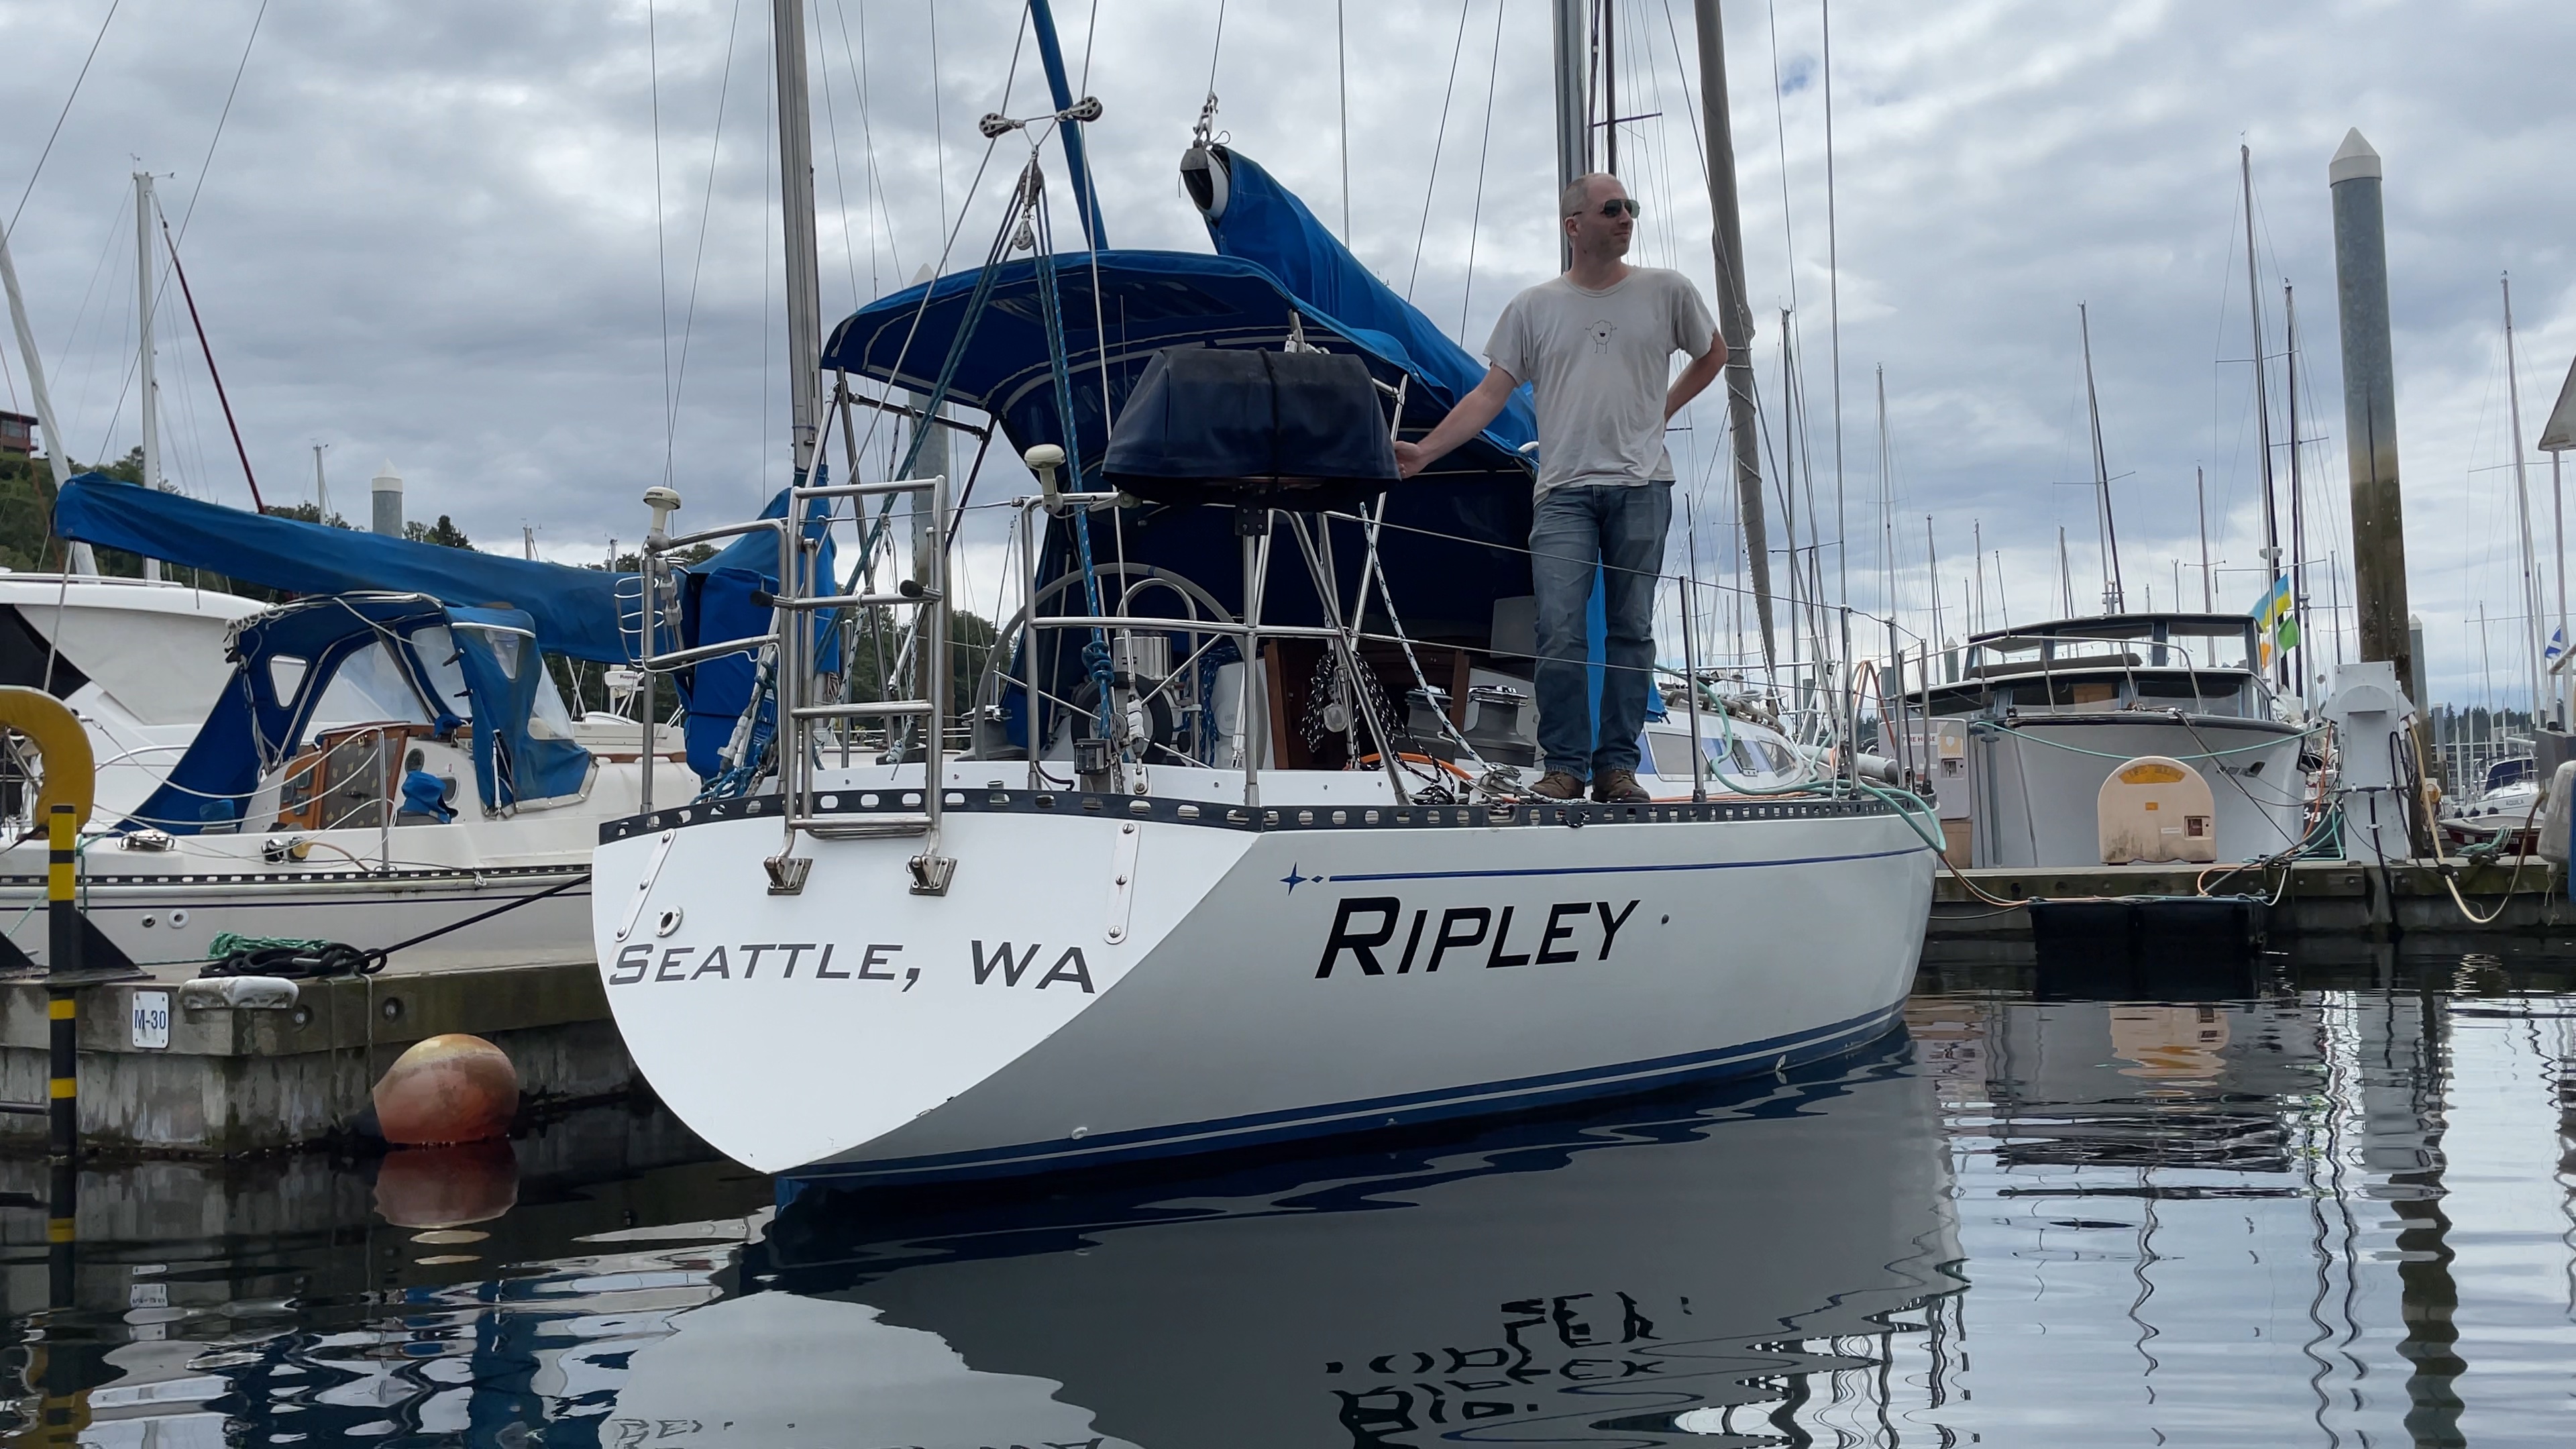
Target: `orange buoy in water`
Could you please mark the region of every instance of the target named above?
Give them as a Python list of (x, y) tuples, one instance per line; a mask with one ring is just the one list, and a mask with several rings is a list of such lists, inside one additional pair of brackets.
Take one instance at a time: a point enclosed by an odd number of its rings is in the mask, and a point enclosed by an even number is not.
[(400, 1147), (387, 1154), (380, 1164), (374, 1190), (377, 1212), (392, 1225), (425, 1229), (450, 1228), (497, 1218), (515, 1206), (518, 1176), (511, 1143), (498, 1140), (437, 1147)]
[(400, 1056), (371, 1091), (372, 1100), (384, 1140), (395, 1145), (430, 1145), (477, 1141), (504, 1135), (517, 1111), (519, 1092), (515, 1070), (505, 1053), (485, 1039), (465, 1034), (443, 1034), (420, 1041)]

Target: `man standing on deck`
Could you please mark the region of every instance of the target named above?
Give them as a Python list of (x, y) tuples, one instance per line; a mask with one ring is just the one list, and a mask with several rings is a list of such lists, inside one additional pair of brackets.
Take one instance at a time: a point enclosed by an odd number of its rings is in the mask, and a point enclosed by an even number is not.
[[(1649, 798), (1635, 776), (1654, 654), (1651, 618), (1670, 516), (1674, 469), (1664, 440), (1667, 420), (1717, 378), (1729, 353), (1705, 304), (1682, 273), (1625, 264), (1639, 209), (1617, 177), (1595, 173), (1574, 180), (1560, 195), (1560, 213), (1573, 260), (1566, 274), (1523, 291), (1506, 306), (1488, 342), (1488, 376), (1420, 441), (1394, 444), (1401, 472), (1409, 478), (1484, 429), (1525, 379), (1534, 385), (1539, 464), (1531, 539), (1538, 657), (1534, 671), (1545, 772), (1534, 791), (1550, 799), (1580, 799), (1588, 782), (1597, 802), (1641, 802)], [(1597, 568), (1603, 583), (1607, 634), (1596, 743), (1587, 699), (1586, 616)], [(1692, 358), (1676, 378), (1669, 375), (1676, 350)]]

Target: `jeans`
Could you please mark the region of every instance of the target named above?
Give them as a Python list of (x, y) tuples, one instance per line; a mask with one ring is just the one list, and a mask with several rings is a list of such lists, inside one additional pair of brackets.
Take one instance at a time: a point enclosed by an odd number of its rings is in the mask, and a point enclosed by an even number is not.
[[(1534, 681), (1544, 766), (1588, 780), (1605, 771), (1637, 769), (1655, 650), (1652, 629), (1655, 592), (1671, 513), (1672, 482), (1663, 479), (1640, 486), (1574, 485), (1553, 489), (1536, 502), (1531, 537), (1538, 656)], [(1598, 564), (1603, 585), (1606, 627), (1597, 746), (1588, 696), (1587, 616)]]

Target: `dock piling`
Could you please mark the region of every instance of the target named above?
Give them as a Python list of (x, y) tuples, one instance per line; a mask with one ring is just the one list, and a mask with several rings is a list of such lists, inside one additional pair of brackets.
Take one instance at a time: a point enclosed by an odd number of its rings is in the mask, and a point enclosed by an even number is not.
[(48, 814), (48, 969), (50, 1156), (69, 1163), (78, 1153), (77, 995), (73, 985), (82, 965), (84, 926), (78, 912), (76, 814), (71, 804), (56, 803)]

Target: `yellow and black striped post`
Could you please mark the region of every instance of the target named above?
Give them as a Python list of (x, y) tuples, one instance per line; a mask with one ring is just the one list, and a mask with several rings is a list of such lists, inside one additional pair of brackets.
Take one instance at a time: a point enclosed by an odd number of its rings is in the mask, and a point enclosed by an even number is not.
[(77, 1017), (76, 994), (70, 983), (81, 968), (83, 939), (76, 895), (76, 815), (70, 804), (55, 804), (48, 815), (48, 943), (50, 1067), (50, 1152), (56, 1159), (71, 1159), (78, 1149)]

